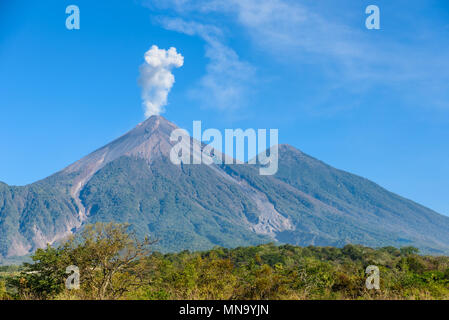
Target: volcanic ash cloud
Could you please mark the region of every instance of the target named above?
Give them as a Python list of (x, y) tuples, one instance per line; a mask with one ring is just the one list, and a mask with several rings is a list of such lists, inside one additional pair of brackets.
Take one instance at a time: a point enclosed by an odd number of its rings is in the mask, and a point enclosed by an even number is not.
[(158, 46), (154, 45), (144, 54), (145, 61), (139, 68), (140, 73), (139, 84), (142, 88), (142, 97), (145, 114), (147, 118), (153, 115), (158, 115), (164, 112), (164, 107), (167, 103), (167, 97), (175, 81), (175, 77), (172, 73), (172, 69), (181, 67), (184, 62), (184, 57), (173, 47), (167, 50), (158, 48)]

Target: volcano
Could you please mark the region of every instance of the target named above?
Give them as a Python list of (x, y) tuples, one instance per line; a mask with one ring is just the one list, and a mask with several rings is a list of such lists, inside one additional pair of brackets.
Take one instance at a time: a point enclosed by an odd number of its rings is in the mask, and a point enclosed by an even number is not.
[(26, 186), (9, 186), (0, 182), (0, 257), (24, 256), (47, 245), (55, 243), (82, 229), (85, 224), (99, 222), (129, 223), (138, 235), (158, 239), (157, 250), (168, 252), (187, 250), (205, 250), (215, 246), (233, 247), (259, 244), (268, 242), (287, 243), (296, 245), (341, 246), (350, 243), (374, 247), (385, 246), (416, 246), (424, 253), (449, 254), (449, 218), (393, 193), (366, 179), (334, 168), (288, 145), (279, 145), (279, 170), (274, 176), (260, 176), (257, 165), (241, 164), (228, 165), (216, 164), (174, 165), (170, 160), (170, 151), (175, 142), (170, 142), (170, 133), (178, 127), (161, 116), (152, 116), (127, 133), (50, 177)]

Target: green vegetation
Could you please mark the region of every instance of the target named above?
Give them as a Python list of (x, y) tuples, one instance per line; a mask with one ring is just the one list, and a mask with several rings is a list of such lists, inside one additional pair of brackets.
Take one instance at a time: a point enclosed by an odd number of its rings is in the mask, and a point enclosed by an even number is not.
[[(126, 155), (108, 162), (83, 184), (78, 197), (72, 197), (73, 187), (99, 159), (95, 157), (83, 160), (72, 170), (65, 170), (31, 185), (16, 187), (0, 183), (0, 265), (8, 263), (5, 259), (30, 253), (47, 241), (60, 240), (68, 231), (79, 232), (80, 209), (86, 208), (87, 223), (106, 222), (129, 223), (141, 240), (148, 233), (161, 240), (153, 248), (164, 253), (184, 250), (197, 251), (210, 250), (216, 246), (227, 247), (252, 246), (272, 241), (301, 246), (308, 245), (342, 247), (348, 243), (359, 244), (370, 247), (399, 246), (415, 246), (423, 253), (437, 255), (449, 254), (449, 218), (392, 193), (365, 179), (331, 167), (287, 145), (279, 146), (279, 171), (273, 176), (261, 176), (255, 165), (224, 165), (220, 166), (192, 165), (174, 166), (168, 158), (169, 144), (163, 140), (169, 137), (172, 126), (166, 123), (166, 132), (153, 132), (154, 138), (145, 136), (151, 129), (135, 132), (135, 139), (151, 139), (150, 145), (165, 145), (164, 151), (155, 151), (149, 159)], [(267, 217), (273, 215), (289, 223), (269, 225)], [(262, 232), (273, 227), (275, 239)], [(121, 140), (110, 145), (113, 150)]]
[[(343, 248), (283, 245), (267, 244), (256, 246), (227, 249), (219, 247), (205, 252), (184, 252), (165, 254), (150, 251), (153, 243), (148, 240), (139, 241), (125, 224), (99, 224), (87, 226), (80, 236), (72, 238), (60, 246), (37, 250), (33, 257), (34, 263), (16, 267), (0, 267), (0, 299), (449, 299), (449, 257), (420, 256), (416, 248), (406, 247), (399, 249), (392, 247), (374, 249), (356, 245), (347, 245)], [(377, 265), (380, 270), (380, 290), (368, 290), (365, 286), (366, 275), (365, 270), (368, 265)], [(80, 290), (66, 290), (65, 283), (67, 278), (66, 267), (76, 265), (80, 271)]]
[[(128, 225), (118, 224), (103, 224), (99, 223), (95, 225), (89, 225), (77, 236), (71, 237), (67, 242), (56, 248), (49, 246), (44, 250), (39, 248), (33, 257), (34, 264), (25, 263), (20, 274), (10, 278), (9, 283), (16, 289), (18, 298), (43, 299), (118, 299), (141, 282), (137, 277), (137, 262), (150, 254), (150, 247), (152, 243), (147, 239), (139, 242), (134, 233), (128, 233)], [(80, 274), (80, 289), (73, 294), (65, 289), (65, 281), (69, 276), (66, 271), (68, 266), (76, 266)]]
[(20, 268), (21, 267), (13, 265), (15, 266), (0, 266), (0, 300), (7, 300), (12, 298), (11, 292), (14, 290), (14, 292), (17, 292), (13, 289), (15, 288), (7, 287), (7, 281), (11, 279), (12, 277), (17, 276), (20, 269)]
[(160, 240), (155, 246), (156, 250), (164, 252), (208, 250), (215, 246), (232, 247), (261, 244), (271, 240), (267, 237), (249, 231), (244, 221), (245, 214), (257, 211), (250, 198), (227, 179), (217, 180), (215, 171), (206, 165), (176, 167), (166, 158), (155, 160), (150, 167), (145, 160), (126, 157), (122, 157), (107, 165), (94, 175), (82, 190), (80, 197), (86, 208), (91, 208), (89, 212), (89, 223), (104, 222), (112, 222), (129, 223), (139, 237), (150, 234)]

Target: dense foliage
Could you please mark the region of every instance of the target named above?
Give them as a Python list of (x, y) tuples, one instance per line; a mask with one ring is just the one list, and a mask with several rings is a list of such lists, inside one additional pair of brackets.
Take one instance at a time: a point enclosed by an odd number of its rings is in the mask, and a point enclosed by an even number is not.
[[(139, 242), (134, 233), (128, 233), (129, 225), (111, 223), (107, 224), (97, 223), (99, 224), (86, 226), (80, 235), (69, 238), (67, 242), (56, 248), (49, 246), (44, 250), (39, 248), (33, 257), (34, 264), (24, 263), (21, 273), (6, 280), (13, 287), (18, 298), (33, 299), (75, 298), (80, 299), (118, 299), (141, 282), (136, 276), (136, 262), (149, 255), (152, 242), (147, 239)], [(67, 280), (73, 273), (73, 266), (79, 273), (79, 286), (72, 296), (67, 289)]]
[[(421, 256), (414, 247), (397, 248), (389, 247), (374, 249), (356, 245), (347, 245), (343, 248), (325, 247), (300, 247), (289, 245), (278, 246), (271, 244), (231, 249), (217, 248), (203, 252), (185, 252), (165, 254), (149, 251), (151, 243), (147, 241), (140, 242), (127, 232), (127, 226), (114, 224), (99, 224), (87, 227), (79, 239), (74, 238), (56, 248), (48, 247), (44, 250), (38, 250), (33, 257), (34, 264), (24, 264), (21, 268), (7, 267), (0, 268), (0, 299), (449, 299), (449, 257)], [(368, 290), (365, 285), (366, 277), (365, 270), (370, 264), (380, 268), (380, 290)], [(80, 290), (67, 290), (65, 284), (67, 278), (66, 267), (70, 265), (76, 265), (80, 271)]]

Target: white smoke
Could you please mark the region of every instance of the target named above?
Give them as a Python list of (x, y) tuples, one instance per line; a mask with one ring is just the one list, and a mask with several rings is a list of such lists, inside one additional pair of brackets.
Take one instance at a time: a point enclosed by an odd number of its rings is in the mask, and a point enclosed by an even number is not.
[(158, 115), (164, 112), (164, 107), (167, 103), (167, 96), (175, 81), (174, 76), (171, 71), (174, 68), (178, 68), (182, 66), (184, 62), (184, 58), (181, 54), (177, 53), (176, 48), (172, 47), (168, 50), (160, 49), (154, 44), (145, 54), (145, 63), (142, 64), (139, 69), (140, 72), (139, 83), (142, 88), (142, 96), (145, 113), (145, 117), (149, 117), (153, 115)]

